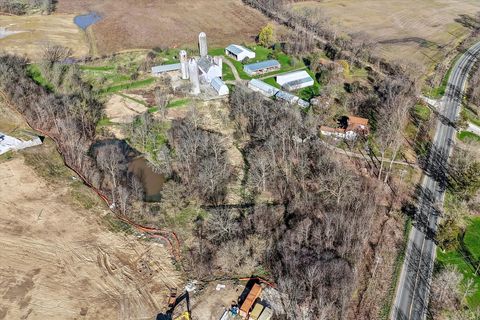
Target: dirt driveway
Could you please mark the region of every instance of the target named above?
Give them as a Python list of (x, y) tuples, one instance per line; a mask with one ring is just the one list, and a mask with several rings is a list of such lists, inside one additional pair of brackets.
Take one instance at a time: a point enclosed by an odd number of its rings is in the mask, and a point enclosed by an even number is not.
[(16, 155), (12, 160), (0, 160), (0, 319), (78, 319), (154, 319), (157, 313), (165, 308), (168, 288), (179, 286), (181, 282), (180, 277), (173, 267), (166, 249), (156, 243), (137, 240), (134, 236), (108, 230), (100, 215), (107, 213), (101, 208), (86, 210), (71, 199), (71, 186), (48, 183), (24, 162), (23, 155)]

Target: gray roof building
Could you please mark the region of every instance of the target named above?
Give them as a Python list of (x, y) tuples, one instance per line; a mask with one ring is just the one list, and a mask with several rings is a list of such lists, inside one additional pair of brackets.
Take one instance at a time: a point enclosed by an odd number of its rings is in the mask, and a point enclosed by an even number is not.
[(227, 95), (229, 94), (229, 89), (226, 85), (219, 77), (214, 77), (216, 78), (213, 78), (210, 84), (220, 96)]
[(176, 63), (174, 64), (169, 64), (165, 65), (155, 66), (151, 68), (151, 71), (153, 75), (157, 75), (162, 73), (180, 70), (181, 69), (181, 65), (180, 63)]
[(277, 70), (281, 68), (281, 64), (276, 60), (265, 60), (267, 61), (262, 61), (257, 63), (249, 64), (244, 66), (244, 70), (247, 74), (251, 76), (253, 75), (265, 73), (272, 71)]

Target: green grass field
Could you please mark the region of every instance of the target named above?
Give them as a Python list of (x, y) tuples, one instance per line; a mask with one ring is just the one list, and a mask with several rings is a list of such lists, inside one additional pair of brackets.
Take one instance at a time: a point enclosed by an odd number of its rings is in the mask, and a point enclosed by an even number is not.
[(53, 91), (53, 85), (48, 82), (43, 76), (38, 65), (36, 64), (29, 64), (27, 68), (28, 75), (39, 85), (43, 87), (49, 91)]
[[(458, 248), (454, 250), (443, 252), (441, 249), (437, 248), (437, 263), (441, 266), (454, 265), (464, 275), (464, 283), (469, 279), (473, 279), (476, 289), (474, 293), (471, 296), (467, 297), (467, 303), (472, 308), (480, 307), (480, 276), (475, 275), (475, 272), (478, 267), (480, 255), (480, 217), (474, 217), (470, 219), (465, 232), (463, 243), (468, 252), (465, 252)], [(474, 265), (467, 260), (469, 255), (474, 263)]]
[(465, 142), (466, 141), (470, 140), (480, 142), (480, 136), (479, 136), (474, 133), (466, 131), (461, 131), (457, 134), (457, 138), (460, 140)]
[(431, 112), (430, 108), (422, 104), (418, 104), (414, 106), (413, 114), (418, 120), (425, 121), (429, 120), (430, 116), (431, 116)]

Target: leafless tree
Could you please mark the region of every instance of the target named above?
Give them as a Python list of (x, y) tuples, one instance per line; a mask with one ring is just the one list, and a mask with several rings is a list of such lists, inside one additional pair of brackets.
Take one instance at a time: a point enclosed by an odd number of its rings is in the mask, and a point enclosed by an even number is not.
[(121, 171), (125, 169), (125, 158), (122, 149), (116, 144), (106, 144), (98, 148), (96, 156), (96, 160), (100, 168), (110, 176), (111, 186), (111, 192), (113, 201), (115, 204), (116, 196), (116, 190), (119, 186), (118, 182)]

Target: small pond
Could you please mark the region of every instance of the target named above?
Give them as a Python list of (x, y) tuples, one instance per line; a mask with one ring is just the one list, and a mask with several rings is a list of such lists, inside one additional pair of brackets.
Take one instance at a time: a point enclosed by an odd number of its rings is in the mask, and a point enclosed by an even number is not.
[(102, 18), (98, 13), (92, 12), (87, 14), (83, 15), (76, 16), (74, 19), (74, 23), (79, 27), (84, 30), (86, 30), (89, 26), (94, 24), (102, 19)]
[(165, 178), (164, 176), (153, 171), (151, 167), (148, 165), (148, 161), (143, 157), (137, 157), (130, 162), (128, 167), (128, 171), (133, 173), (137, 177), (139, 178), (143, 185), (145, 191), (146, 201), (160, 201), (162, 188), (165, 182)]

